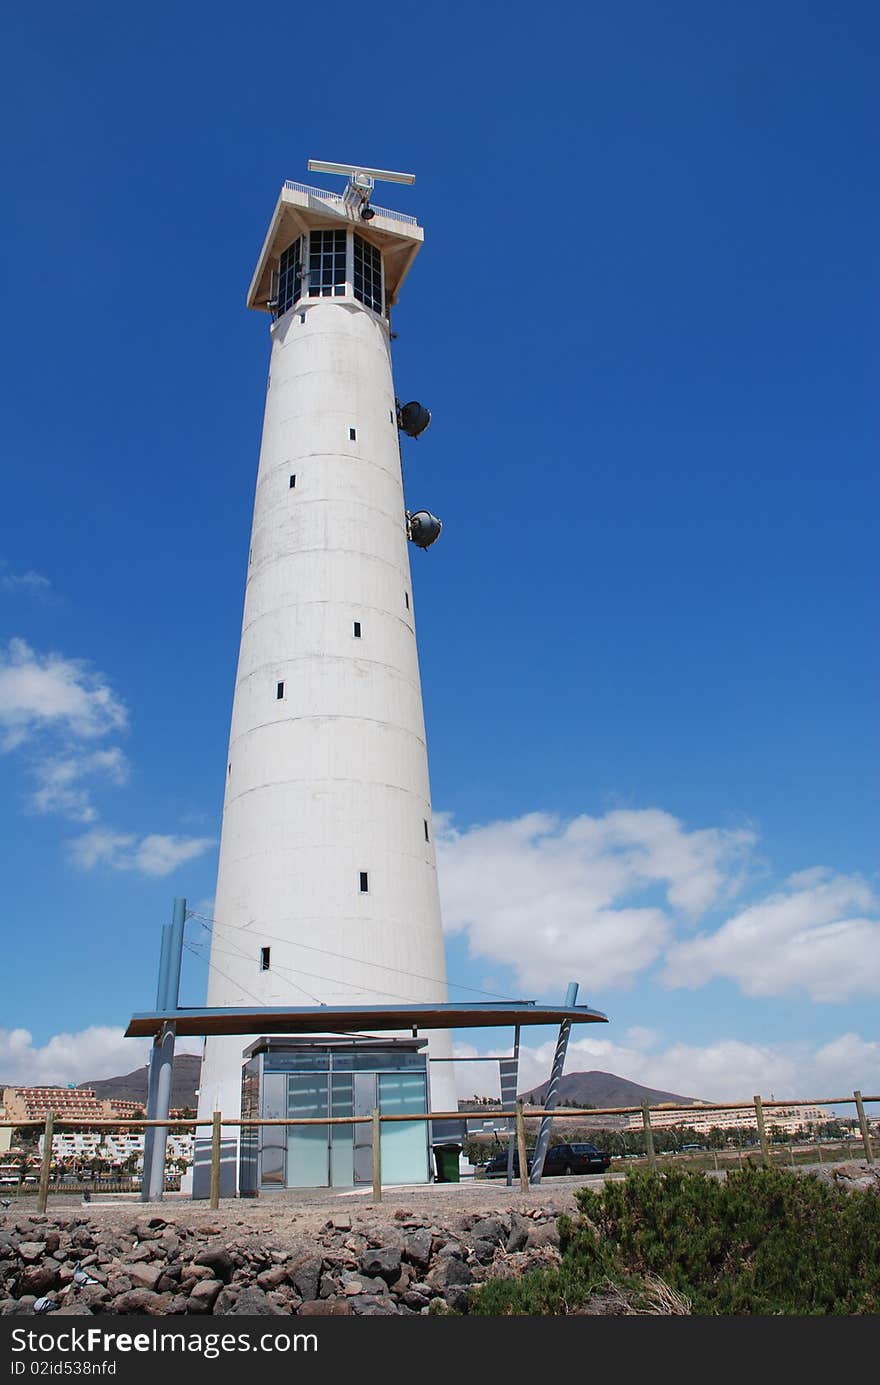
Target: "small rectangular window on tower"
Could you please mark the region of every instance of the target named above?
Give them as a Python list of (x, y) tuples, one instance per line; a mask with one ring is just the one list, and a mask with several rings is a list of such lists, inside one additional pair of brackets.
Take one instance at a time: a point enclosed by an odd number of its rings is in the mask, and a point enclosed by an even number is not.
[(430, 841), (428, 820), (423, 820), (424, 826), (424, 833), (425, 841), (428, 842)]
[(353, 636), (356, 638), (361, 638), (361, 623), (358, 621), (353, 621)]
[(409, 610), (410, 608), (410, 602), (409, 593), (405, 591), (405, 601), (406, 609)]
[(270, 947), (262, 947), (260, 950), (260, 969), (262, 973), (270, 969)]
[(284, 695), (284, 686), (285, 686), (283, 681), (279, 681), (276, 685), (276, 699), (279, 700), (283, 699)]
[(359, 887), (361, 893), (367, 893), (369, 889), (368, 872), (362, 870), (359, 875)]
[(352, 441), (356, 440), (356, 429), (353, 427), (349, 427), (349, 437)]
[(295, 488), (296, 484), (296, 474), (290, 474), (289, 479), (289, 488)]

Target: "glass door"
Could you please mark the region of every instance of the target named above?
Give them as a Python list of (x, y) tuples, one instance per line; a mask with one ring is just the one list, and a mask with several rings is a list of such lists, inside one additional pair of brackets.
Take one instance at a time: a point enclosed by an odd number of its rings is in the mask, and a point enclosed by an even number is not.
[[(355, 1125), (331, 1125), (331, 1184), (335, 1187), (351, 1187), (354, 1183), (353, 1137)], [(350, 1073), (333, 1073), (331, 1080), (331, 1116), (338, 1118), (353, 1115), (353, 1079)]]
[[(365, 1122), (354, 1125), (353, 1158), (354, 1184), (372, 1183), (372, 1123)], [(376, 1105), (376, 1074), (372, 1072), (356, 1072), (353, 1076), (353, 1095), (354, 1115), (359, 1116), (370, 1116)]]
[[(381, 1162), (383, 1183), (424, 1183), (428, 1176), (427, 1121), (385, 1123), (381, 1127)], [(379, 1073), (379, 1088), (380, 1110), (383, 1115), (401, 1115), (409, 1113), (424, 1113), (427, 1109), (426, 1077), (424, 1073), (413, 1072)]]
[[(328, 1186), (330, 1180), (329, 1159), (329, 1125), (321, 1125), (287, 1127), (287, 1187), (313, 1187)], [(287, 1103), (287, 1117), (315, 1118), (327, 1118), (329, 1099), (329, 1074), (325, 1072), (293, 1073), (288, 1076)]]

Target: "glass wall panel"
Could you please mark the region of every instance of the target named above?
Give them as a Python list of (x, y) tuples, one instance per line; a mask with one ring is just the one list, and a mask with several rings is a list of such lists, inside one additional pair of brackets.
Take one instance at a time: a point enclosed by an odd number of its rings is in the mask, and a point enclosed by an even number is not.
[(355, 232), (353, 266), (354, 282), (353, 286), (354, 296), (377, 313), (383, 312), (382, 295), (382, 263), (380, 250)]
[(345, 293), (346, 265), (346, 232), (342, 230), (313, 230), (309, 237), (309, 297), (340, 296)]
[[(329, 1181), (329, 1126), (323, 1124), (314, 1126), (288, 1127), (287, 1152), (287, 1187), (313, 1187), (326, 1186)], [(325, 1073), (293, 1073), (287, 1077), (288, 1088), (287, 1113), (289, 1117), (327, 1117), (329, 1101), (329, 1075)]]
[[(284, 1187), (287, 1132), (285, 1127), (262, 1126), (261, 1131), (261, 1187)], [(283, 1119), (287, 1113), (287, 1077), (282, 1074), (269, 1074), (263, 1073), (262, 1114), (265, 1119)]]
[[(242, 1194), (256, 1194), (258, 1187), (258, 1164), (260, 1127), (243, 1125), (241, 1129), (239, 1152), (239, 1187)], [(242, 1079), (241, 1120), (258, 1119), (260, 1115), (260, 1063), (257, 1057), (243, 1066)]]
[(268, 1050), (264, 1058), (264, 1072), (319, 1071), (325, 1071), (329, 1069), (330, 1061), (328, 1051), (314, 1052), (301, 1052), (297, 1051), (281, 1052), (275, 1052)]
[(362, 1050), (351, 1053), (336, 1053), (333, 1057), (333, 1071), (370, 1071), (408, 1069), (425, 1070), (426, 1055), (417, 1051), (388, 1049), (390, 1050)]
[[(425, 1121), (385, 1123), (381, 1128), (381, 1158), (383, 1183), (425, 1182), (428, 1174), (427, 1134)], [(379, 1107), (382, 1115), (402, 1115), (409, 1112), (422, 1113), (427, 1109), (426, 1076), (422, 1073), (380, 1073), (379, 1078)]]
[[(353, 1136), (355, 1127), (351, 1125), (330, 1126), (331, 1136), (331, 1182), (332, 1186), (349, 1187), (354, 1185)], [(331, 1115), (336, 1118), (353, 1115), (353, 1080), (351, 1076), (333, 1074), (331, 1086)]]
[(279, 266), (276, 316), (282, 316), (302, 295), (303, 243), (304, 238), (300, 237), (284, 251), (280, 258)]

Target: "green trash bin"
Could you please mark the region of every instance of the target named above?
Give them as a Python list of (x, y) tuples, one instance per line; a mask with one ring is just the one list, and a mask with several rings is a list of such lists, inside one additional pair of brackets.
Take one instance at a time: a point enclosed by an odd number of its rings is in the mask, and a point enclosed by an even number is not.
[(437, 1182), (451, 1183), (460, 1181), (460, 1167), (459, 1162), (462, 1146), (454, 1143), (434, 1145), (434, 1152)]

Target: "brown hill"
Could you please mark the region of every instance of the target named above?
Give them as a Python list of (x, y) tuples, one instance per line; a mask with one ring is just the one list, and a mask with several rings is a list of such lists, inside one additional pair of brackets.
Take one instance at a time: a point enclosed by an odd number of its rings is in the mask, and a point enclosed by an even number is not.
[[(125, 1075), (79, 1083), (80, 1087), (93, 1089), (99, 1098), (110, 1098), (132, 1100), (146, 1104), (148, 1068), (144, 1066)], [(199, 1084), (201, 1058), (197, 1055), (181, 1054), (174, 1057), (170, 1105), (174, 1107), (194, 1107), (198, 1104), (196, 1094)]]
[[(558, 1095), (559, 1102), (574, 1106), (601, 1108), (625, 1106), (637, 1106), (646, 1100), (653, 1106), (666, 1102), (679, 1105), (689, 1105), (698, 1104), (699, 1098), (682, 1096), (666, 1091), (646, 1087), (613, 1074), (594, 1070), (583, 1072), (576, 1072), (564, 1075), (560, 1081)], [(549, 1080), (522, 1094), (522, 1101), (537, 1105), (542, 1104), (549, 1085)]]

